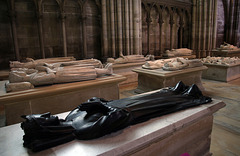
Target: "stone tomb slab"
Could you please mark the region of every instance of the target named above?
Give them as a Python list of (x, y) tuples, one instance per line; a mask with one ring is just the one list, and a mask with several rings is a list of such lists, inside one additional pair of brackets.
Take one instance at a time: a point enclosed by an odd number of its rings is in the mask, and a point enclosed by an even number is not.
[[(92, 97), (99, 97), (104, 98), (107, 100), (114, 100), (119, 99), (119, 83), (127, 79), (123, 76), (113, 74), (115, 75), (98, 78), (94, 80), (85, 81), (69, 83), (59, 84), (54, 84), (54, 85), (38, 87), (33, 89), (22, 91), (6, 93), (1, 92), (0, 99), (0, 104), (5, 106), (4, 108), (5, 112), (6, 122), (7, 125), (14, 124), (22, 121), (20, 115), (33, 114), (37, 114), (41, 113), (50, 112), (54, 114), (65, 112), (73, 109), (80, 104), (85, 101)], [(2, 89), (5, 87), (1, 87)]]
[(200, 67), (188, 68), (180, 70), (172, 71), (165, 71), (162, 69), (158, 69), (152, 70), (140, 68), (133, 69), (133, 71), (137, 73), (138, 75), (138, 86), (135, 92), (140, 93), (146, 92), (154, 90), (171, 86), (175, 86), (181, 80), (184, 84), (189, 85), (196, 84), (202, 90), (204, 90), (204, 88), (201, 81), (202, 71), (207, 70), (207, 66), (202, 66)]
[(236, 79), (240, 77), (240, 64), (230, 65), (225, 65), (211, 64), (205, 63), (204, 65), (208, 67), (208, 69), (204, 71), (203, 70), (202, 78), (207, 79), (213, 80), (227, 82)]
[[(35, 153), (32, 152), (23, 147), (23, 142), (22, 138), (24, 133), (20, 127), (20, 124), (17, 124), (0, 128), (0, 150), (1, 156), (10, 156), (22, 155), (26, 156), (35, 155), (53, 155), (57, 156), (68, 155), (95, 156), (95, 155), (104, 156), (116, 156), (131, 155), (136, 156), (149, 155), (156, 156), (179, 155), (186, 153), (193, 156), (198, 155), (204, 156), (211, 155), (210, 150), (211, 135), (213, 120), (213, 113), (214, 113), (226, 105), (221, 101), (213, 99), (211, 103), (202, 105), (155, 118), (145, 122), (136, 125), (130, 126), (124, 129), (97, 139), (89, 140), (75, 140), (49, 149)], [(59, 118), (64, 118), (69, 112), (58, 114)]]
[(233, 50), (224, 50), (218, 49), (212, 50), (212, 56), (219, 57), (240, 57), (240, 47), (239, 49)]

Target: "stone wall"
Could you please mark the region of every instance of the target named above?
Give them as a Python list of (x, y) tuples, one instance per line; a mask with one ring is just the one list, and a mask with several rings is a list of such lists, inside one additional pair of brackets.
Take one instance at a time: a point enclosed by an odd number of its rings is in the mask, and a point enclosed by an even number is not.
[(239, 0), (218, 0), (218, 28), (217, 26), (218, 33), (217, 38), (218, 42), (217, 43), (217, 47), (219, 47), (224, 41), (231, 44), (236, 46), (239, 47), (240, 45), (240, 4)]
[(201, 0), (131, 0), (0, 0), (0, 70), (8, 68), (10, 60), (24, 60), (27, 56), (35, 59), (65, 56), (73, 56), (78, 59), (93, 58), (99, 59), (103, 61), (109, 57), (119, 57), (122, 53), (123, 55), (142, 54), (153, 54), (159, 57), (166, 49), (179, 48), (188, 48), (193, 50), (197, 57), (204, 57), (210, 54), (211, 50), (219, 46), (224, 41), (234, 45), (240, 46), (239, 13), (239, 0), (211, 0), (207, 1)]
[(225, 26), (224, 17), (224, 13), (222, 0), (220, 0), (219, 2), (218, 0), (218, 5), (217, 20), (217, 38), (216, 47), (220, 47), (221, 43), (222, 45), (224, 41), (224, 24)]
[(4, 69), (8, 68), (8, 66), (10, 58), (15, 59), (16, 59), (16, 57), (14, 53), (14, 49), (13, 42), (11, 34), (12, 31), (11, 30), (10, 22), (8, 16), (8, 12), (7, 1), (3, 1), (1, 0), (0, 3), (0, 39), (0, 69)]
[(79, 0), (69, 0), (65, 1), (57, 0), (0, 0), (0, 34), (1, 32), (0, 41), (0, 69), (8, 68), (9, 60), (24, 60), (27, 56), (36, 59), (52, 57), (73, 56), (78, 59), (91, 58), (99, 58), (101, 50), (101, 32), (99, 16), (99, 11), (94, 0), (83, 1)]
[(169, 1), (143, 0), (142, 3), (142, 52), (144, 55), (148, 54), (152, 54), (157, 56), (161, 56), (164, 51), (174, 49), (185, 47), (186, 48), (190, 48), (191, 26), (191, 8), (192, 6), (190, 1)]

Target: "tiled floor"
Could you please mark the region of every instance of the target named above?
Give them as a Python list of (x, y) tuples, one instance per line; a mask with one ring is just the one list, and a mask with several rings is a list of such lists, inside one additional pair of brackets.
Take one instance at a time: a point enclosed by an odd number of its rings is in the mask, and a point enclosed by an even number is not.
[[(226, 103), (226, 107), (223, 108), (214, 114), (214, 121), (212, 134), (211, 139), (211, 148), (210, 150), (213, 154), (213, 156), (240, 156), (240, 79), (235, 80), (228, 83), (203, 79), (202, 81), (205, 89), (204, 94), (213, 98), (222, 100)], [(130, 96), (135, 95), (134, 88), (129, 88), (126, 90), (121, 88), (120, 94), (120, 98), (124, 98)]]

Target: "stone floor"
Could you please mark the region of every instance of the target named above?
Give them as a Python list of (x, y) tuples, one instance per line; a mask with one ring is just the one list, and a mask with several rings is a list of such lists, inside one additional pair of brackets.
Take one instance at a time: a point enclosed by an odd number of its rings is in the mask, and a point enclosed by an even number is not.
[[(212, 134), (211, 139), (212, 137), (211, 148), (210, 150), (213, 154), (213, 156), (240, 156), (240, 79), (235, 80), (228, 83), (221, 82), (203, 79), (203, 85), (205, 88), (204, 94), (213, 98), (222, 100), (226, 103), (226, 107), (223, 108), (219, 111), (215, 113), (214, 117), (214, 121)], [(133, 90), (138, 86), (131, 86), (129, 87), (121, 88), (120, 93), (120, 98), (128, 97), (136, 94)], [(0, 106), (0, 127), (4, 126), (4, 120), (5, 122), (4, 114), (4, 110), (3, 106)]]
[[(223, 108), (214, 114), (214, 121), (212, 134), (211, 139), (211, 146), (210, 150), (214, 156), (240, 156), (240, 79), (235, 80), (227, 83), (223, 82), (208, 80), (203, 79), (202, 81), (205, 89), (204, 94), (213, 98), (222, 100), (226, 103), (226, 107)], [(123, 98), (135, 95), (134, 91), (134, 87), (130, 88), (122, 88), (120, 92), (120, 98)]]

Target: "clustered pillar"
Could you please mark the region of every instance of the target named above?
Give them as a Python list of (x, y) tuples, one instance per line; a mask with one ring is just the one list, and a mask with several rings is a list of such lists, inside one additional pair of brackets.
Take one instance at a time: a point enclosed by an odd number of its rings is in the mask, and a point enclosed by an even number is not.
[[(224, 21), (225, 25), (224, 30), (224, 41), (231, 44), (238, 46), (240, 46), (240, 43), (238, 38), (239, 32), (239, 25), (240, 15), (239, 11), (240, 7), (239, 0), (234, 0), (226, 1), (228, 0), (223, 0), (224, 16)], [(217, 4), (213, 4), (216, 6), (217, 8)], [(216, 18), (215, 16), (214, 18)]]
[(102, 43), (103, 47), (102, 50), (102, 54), (104, 58), (111, 57), (119, 57), (120, 55), (124, 55), (141, 54), (141, 6), (141, 0), (101, 0), (102, 23)]
[(20, 58), (19, 49), (17, 35), (18, 37), (16, 27), (16, 16), (15, 9), (14, 0), (10, 0), (9, 2), (8, 0), (9, 14), (11, 21), (12, 34), (14, 45), (15, 52), (16, 56), (16, 58), (19, 62)]
[(207, 57), (205, 56), (211, 55), (211, 49), (217, 48), (216, 47), (216, 34), (217, 18), (216, 20), (217, 14), (217, 0), (211, 0), (207, 1), (201, 0), (193, 0), (193, 7), (192, 12), (193, 10), (192, 17), (192, 48), (198, 58), (203, 57)]

